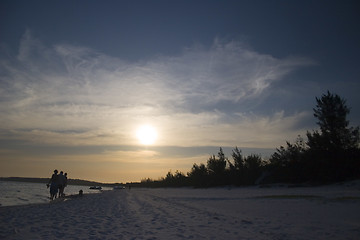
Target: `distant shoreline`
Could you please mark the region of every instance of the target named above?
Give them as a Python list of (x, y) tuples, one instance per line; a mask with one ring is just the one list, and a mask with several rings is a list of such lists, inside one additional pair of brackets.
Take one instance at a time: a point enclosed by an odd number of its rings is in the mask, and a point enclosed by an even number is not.
[[(71, 185), (91, 186), (95, 186), (112, 187), (116, 185), (119, 185), (119, 183), (103, 183), (92, 181), (83, 180), (79, 179), (68, 179), (68, 184)], [(0, 181), (4, 181), (23, 182), (40, 183), (44, 183), (45, 184), (49, 182), (50, 178), (40, 178), (22, 177), (0, 177)]]

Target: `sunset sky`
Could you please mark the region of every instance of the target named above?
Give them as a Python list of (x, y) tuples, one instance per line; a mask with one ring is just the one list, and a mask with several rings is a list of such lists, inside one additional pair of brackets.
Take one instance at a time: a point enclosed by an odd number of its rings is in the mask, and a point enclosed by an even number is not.
[[(183, 1), (134, 0), (128, 1), (65, 1), (36, 1), (0, 0), (0, 177), (18, 176), (27, 177), (49, 177), (55, 168), (67, 172), (69, 177), (106, 182), (138, 181), (148, 177), (155, 179), (166, 175), (169, 170), (189, 171), (194, 163), (204, 163), (223, 146), (228, 157), (235, 146), (243, 150), (244, 155), (255, 153), (267, 158), (281, 145), (294, 141), (299, 134), (305, 137), (306, 131), (318, 128), (312, 110), (316, 104), (315, 97), (319, 97), (328, 90), (346, 99), (351, 111), (349, 118), (351, 127), (360, 125), (360, 1), (284, 1), (204, 1), (195, 0)], [(145, 125), (146, 132), (138, 130)]]

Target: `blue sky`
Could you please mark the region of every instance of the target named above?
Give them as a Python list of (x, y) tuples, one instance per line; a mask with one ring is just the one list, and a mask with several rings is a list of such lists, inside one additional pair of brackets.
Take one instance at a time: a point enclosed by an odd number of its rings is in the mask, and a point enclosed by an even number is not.
[[(205, 163), (210, 154), (216, 154), (221, 145), (229, 154), (236, 145), (246, 154), (258, 153), (267, 158), (276, 148), (317, 127), (312, 112), (316, 98), (329, 90), (345, 98), (351, 109), (350, 125), (358, 126), (360, 122), (359, 98), (360, 5), (357, 1), (50, 1), (1, 1), (0, 6), (0, 142), (0, 176), (19, 176), (46, 177), (56, 168), (68, 171), (70, 177), (102, 181), (136, 181), (146, 177), (157, 178), (165, 175), (168, 170), (189, 171), (193, 163)], [(153, 126), (159, 135), (153, 145), (143, 146), (136, 137), (136, 129), (145, 124)]]

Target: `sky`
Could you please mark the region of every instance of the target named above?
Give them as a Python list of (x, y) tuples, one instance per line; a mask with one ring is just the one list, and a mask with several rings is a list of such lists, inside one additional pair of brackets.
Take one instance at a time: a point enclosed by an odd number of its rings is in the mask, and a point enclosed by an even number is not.
[[(359, 62), (360, 50), (360, 3), (356, 1), (307, 0), (299, 1), (216, 1), (208, 0), (158, 1), (119, 1), (69, 0), (39, 1), (0, 0), (0, 177), (49, 177), (54, 169), (63, 170), (69, 177), (104, 182), (131, 182), (147, 178), (158, 179), (170, 171), (188, 172), (194, 163), (204, 163), (222, 147), (231, 160), (231, 150), (237, 146), (245, 155), (260, 154), (265, 160), (287, 141), (294, 142), (298, 135), (306, 138), (306, 132), (318, 129), (313, 113), (316, 98), (329, 91), (344, 98), (351, 111), (348, 117), (351, 126), (360, 126)], [(138, 132), (142, 126), (147, 126), (151, 133)], [(149, 141), (137, 137), (146, 134)]]

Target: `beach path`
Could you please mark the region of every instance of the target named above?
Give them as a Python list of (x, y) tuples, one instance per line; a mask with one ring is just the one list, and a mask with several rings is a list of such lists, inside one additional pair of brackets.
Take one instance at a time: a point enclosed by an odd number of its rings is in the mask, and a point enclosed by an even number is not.
[(70, 200), (55, 203), (8, 207), (0, 207), (0, 239), (326, 239), (358, 239), (360, 232), (359, 212), (360, 206), (358, 199), (335, 200), (313, 197), (309, 195), (293, 195), (297, 198), (289, 198), (284, 195), (277, 195), (282, 197), (256, 197), (260, 196), (270, 196), (265, 190), (217, 189), (134, 189), (128, 190), (107, 191), (100, 194), (90, 194)]

